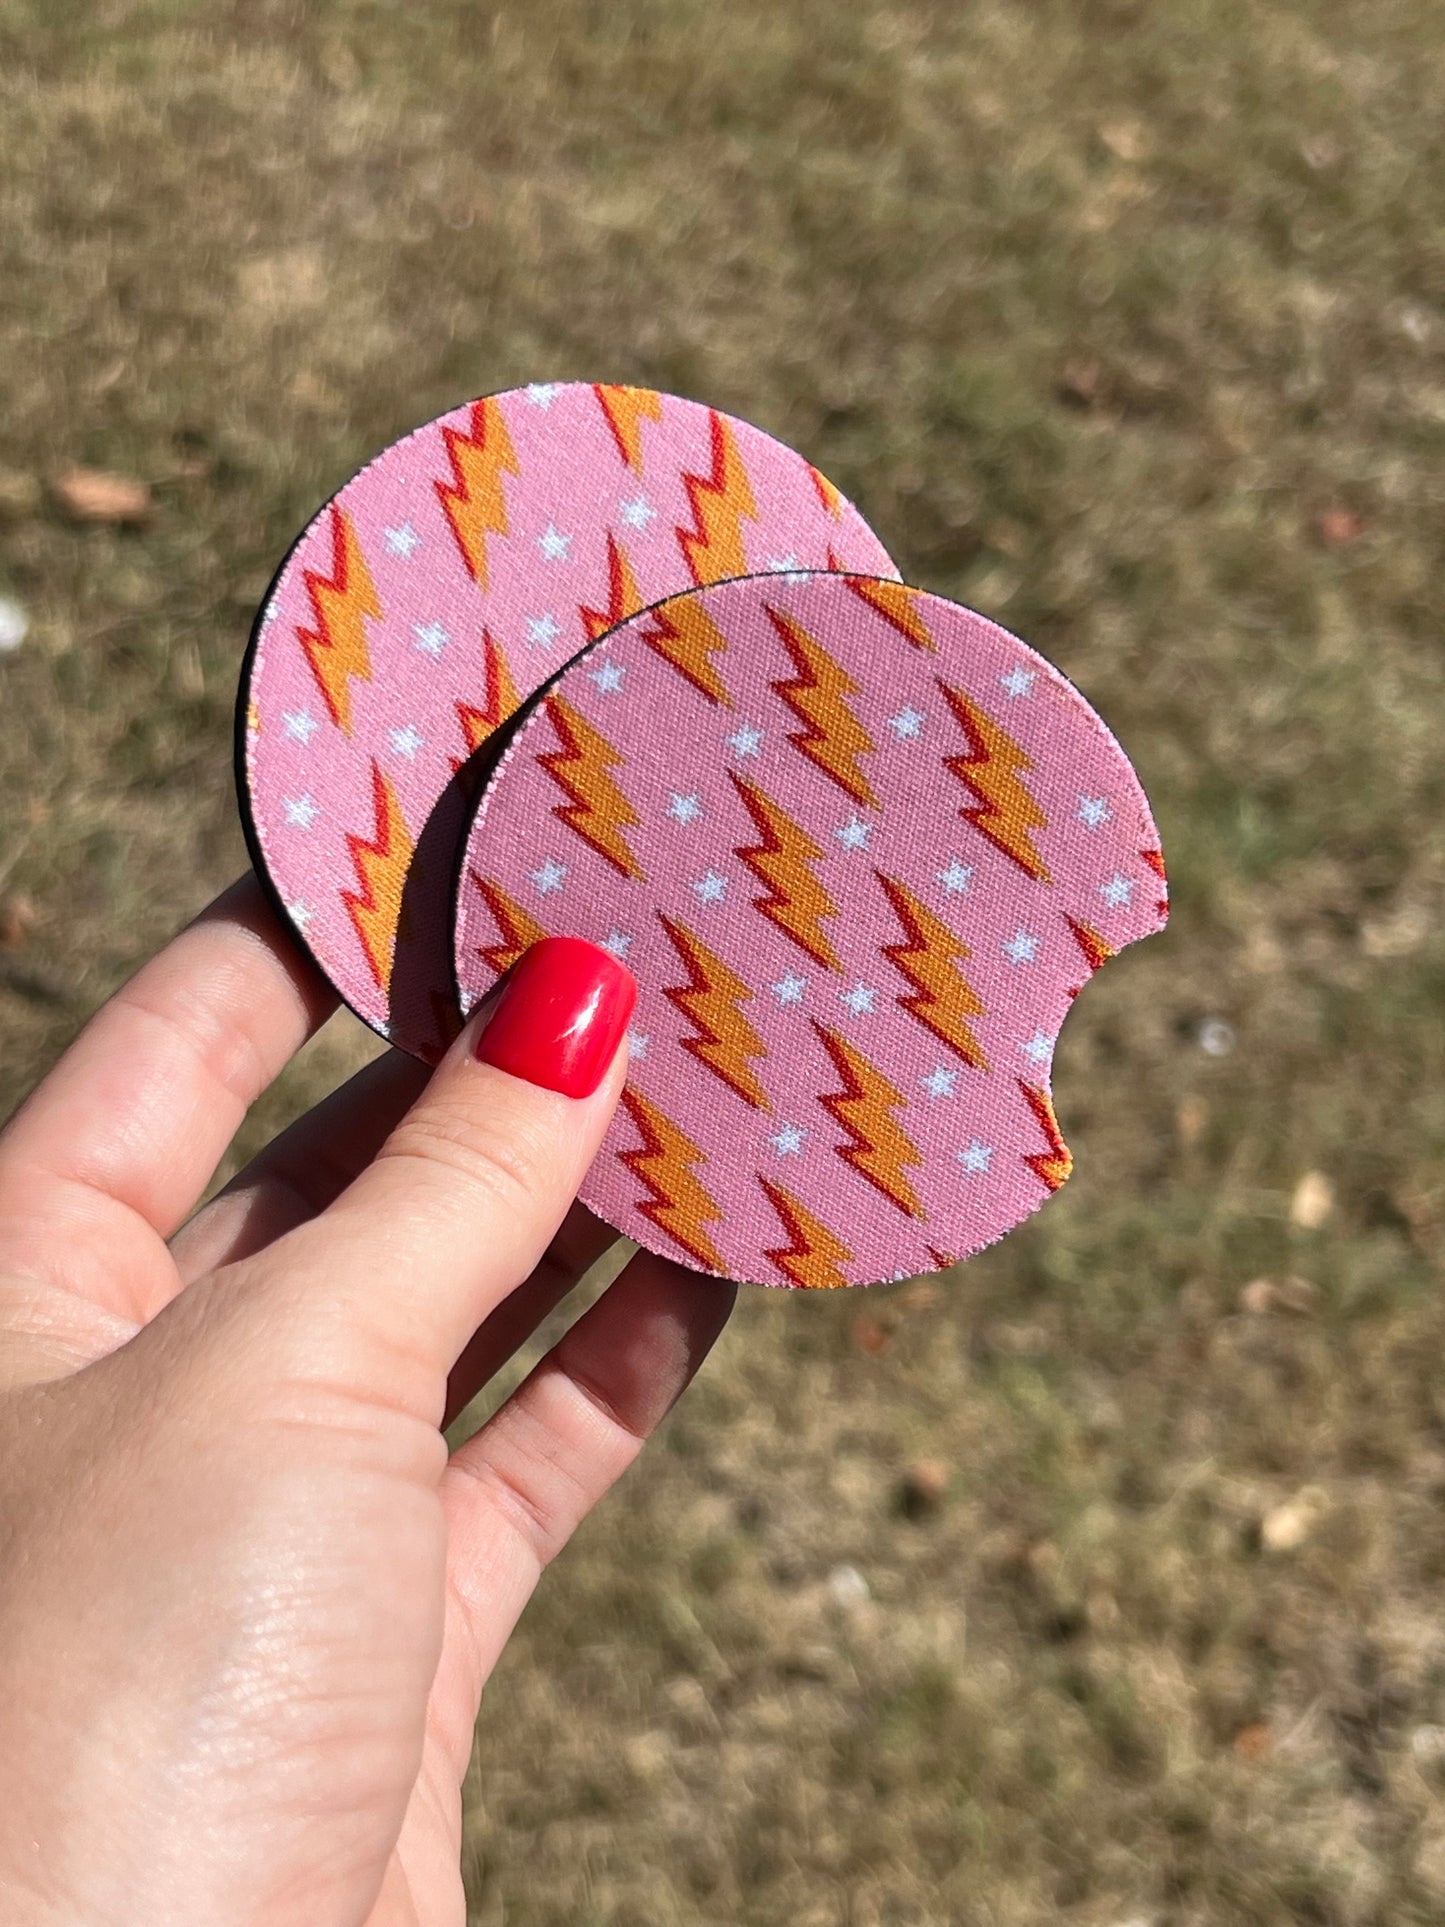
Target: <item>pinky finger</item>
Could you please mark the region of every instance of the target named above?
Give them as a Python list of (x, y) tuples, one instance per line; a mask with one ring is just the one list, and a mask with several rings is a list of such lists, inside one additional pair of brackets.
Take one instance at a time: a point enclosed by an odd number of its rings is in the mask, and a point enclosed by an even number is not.
[(564, 1336), (494, 1417), (453, 1455), (442, 1484), (449, 1525), (449, 1565), (453, 1599), (466, 1622), (465, 1653), (476, 1674), (466, 1683), (474, 1704), (541, 1572), (634, 1458), (698, 1370), (729, 1315), (736, 1293), (730, 1282), (691, 1273), (643, 1251)]

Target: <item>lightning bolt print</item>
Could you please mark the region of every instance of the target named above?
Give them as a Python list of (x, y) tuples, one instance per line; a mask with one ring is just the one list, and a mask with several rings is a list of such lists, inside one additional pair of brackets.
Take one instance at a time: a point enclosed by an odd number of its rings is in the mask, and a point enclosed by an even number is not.
[(610, 530), (607, 539), (609, 579), (609, 598), (604, 610), (583, 606), (580, 611), (588, 639), (593, 642), (642, 608), (643, 603), (634, 572), (625, 549)]
[(925, 1216), (924, 1209), (906, 1174), (907, 1168), (923, 1163), (921, 1154), (898, 1123), (894, 1114), (905, 1102), (895, 1087), (866, 1057), (839, 1034), (814, 1021), (812, 1025), (844, 1086), (840, 1092), (820, 1095), (819, 1102), (850, 1140), (836, 1147), (837, 1155), (870, 1183), (902, 1213), (914, 1218)]
[[(483, 688), (480, 706), (458, 700), (455, 706), (469, 757), (519, 708), (520, 698), (505, 655), (489, 630), (483, 629)], [(461, 760), (453, 759), (454, 771), (461, 767)]]
[(389, 989), (404, 887), (415, 848), (392, 784), (375, 761), (372, 766), (375, 825), (371, 838), (349, 832), (346, 839), (359, 886), (357, 892), (342, 890), (342, 897), (377, 985), (385, 992)]
[(1020, 778), (1035, 766), (1023, 749), (964, 692), (939, 679), (938, 685), (968, 743), (966, 753), (945, 758), (946, 768), (962, 782), (976, 800), (959, 813), (1030, 878), (1047, 884), (1053, 880), (1034, 843), (1032, 833), (1045, 826), (1047, 818)]
[(841, 521), (846, 505), (845, 498), (832, 482), (816, 468), (809, 464), (808, 472), (816, 492), (824, 508), (833, 519)]
[(330, 577), (309, 569), (302, 573), (314, 615), (314, 628), (296, 632), (331, 719), (348, 738), (352, 733), (351, 679), (371, 680), (372, 671), (364, 619), (380, 620), (383, 610), (352, 520), (335, 502), (331, 508), (332, 568)]
[(511, 533), (504, 495), (503, 475), (520, 476), (520, 468), (498, 398), (488, 397), (473, 403), (469, 434), (447, 425), (442, 428), (443, 438), (452, 469), (451, 482), (436, 480), (433, 485), (469, 573), (484, 591), (488, 586), (487, 536)]
[(544, 708), (561, 748), (541, 755), (537, 760), (570, 800), (554, 807), (554, 814), (623, 876), (640, 881), (645, 876), (626, 839), (625, 831), (640, 824), (639, 816), (610, 772), (626, 760), (566, 699), (556, 694), (545, 699)]
[(1162, 921), (1168, 915), (1168, 892), (1166, 871), (1162, 852), (1158, 847), (1145, 849), (1139, 852), (1141, 858), (1158, 877), (1162, 886), (1160, 895), (1156, 902), (1156, 909)]
[(837, 1289), (846, 1287), (850, 1281), (840, 1267), (852, 1259), (853, 1253), (789, 1191), (759, 1174), (758, 1184), (778, 1217), (790, 1241), (785, 1246), (767, 1249), (764, 1254), (793, 1287), (809, 1289)]
[(729, 776), (760, 837), (760, 843), (736, 847), (736, 853), (768, 891), (766, 896), (753, 899), (754, 907), (809, 957), (831, 970), (840, 970), (840, 961), (823, 926), (823, 919), (837, 917), (837, 908), (810, 867), (823, 859), (823, 852), (813, 839), (756, 785), (729, 770)]
[(849, 574), (845, 578), (849, 591), (881, 617), (912, 645), (929, 652), (936, 652), (936, 644), (922, 616), (920, 592), (902, 583)]
[(640, 638), (715, 706), (732, 707), (731, 700), (714, 658), (725, 654), (728, 647), (727, 638), (696, 597), (684, 593), (653, 609)]
[(988, 1062), (968, 1019), (985, 1014), (983, 1002), (957, 966), (971, 957), (971, 950), (901, 882), (880, 872), (874, 872), (901, 926), (904, 942), (884, 945), (881, 950), (912, 989), (896, 1001), (906, 1011), (970, 1067), (987, 1072)]
[(1070, 1176), (1073, 1164), (1072, 1155), (1062, 1137), (1048, 1091), (1019, 1080), (1019, 1087), (1047, 1143), (1047, 1151), (1025, 1156), (1024, 1160), (1050, 1193), (1058, 1190)]
[(662, 397), (653, 391), (623, 385), (593, 384), (593, 391), (606, 419), (624, 463), (638, 475), (642, 473), (642, 423), (644, 419), (659, 421), (662, 417)]
[(700, 585), (749, 572), (740, 529), (744, 520), (757, 520), (758, 512), (751, 485), (730, 425), (716, 410), (710, 411), (712, 467), (707, 477), (684, 471), (682, 477), (693, 513), (693, 529), (677, 528), (678, 540), (695, 582)]
[(723, 1213), (692, 1168), (707, 1159), (690, 1138), (653, 1104), (629, 1085), (624, 1088), (621, 1102), (642, 1141), (637, 1148), (619, 1153), (621, 1164), (648, 1189), (648, 1197), (636, 1204), (642, 1215), (672, 1240), (694, 1263), (717, 1273), (727, 1269), (706, 1227), (722, 1219)]
[(479, 946), (477, 953), (498, 977), (510, 968), (531, 945), (550, 934), (496, 882), (470, 871), (471, 881), (485, 903), (498, 931), (500, 942), (491, 946)]
[(754, 994), (729, 966), (684, 925), (659, 912), (659, 921), (689, 976), (686, 986), (664, 987), (663, 994), (694, 1028), (694, 1034), (680, 1039), (683, 1048), (754, 1109), (766, 1111), (772, 1107), (749, 1059), (766, 1056), (766, 1047), (741, 1008)]
[(1117, 954), (1113, 946), (1091, 925), (1067, 915), (1065, 920), (1074, 939), (1092, 974)]
[(805, 727), (790, 734), (787, 740), (854, 801), (876, 807), (876, 796), (861, 767), (859, 757), (874, 752), (876, 745), (848, 707), (847, 698), (858, 693), (858, 685), (793, 616), (769, 606), (766, 612), (796, 672), (792, 678), (773, 682), (772, 688)]

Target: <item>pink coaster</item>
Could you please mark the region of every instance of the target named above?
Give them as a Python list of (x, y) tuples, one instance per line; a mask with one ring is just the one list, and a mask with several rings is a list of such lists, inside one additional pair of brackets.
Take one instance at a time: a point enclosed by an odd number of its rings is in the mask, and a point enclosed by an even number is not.
[(242, 683), (238, 756), (252, 857), (296, 932), (356, 1014), (404, 1049), (432, 1060), (456, 1029), (448, 930), (457, 857), (485, 740), (581, 648), (635, 610), (683, 588), (757, 570), (844, 567), (895, 573), (889, 557), (854, 509), (800, 456), (754, 428), (689, 401), (622, 386), (538, 384), (463, 406), (395, 443), (346, 484), (309, 525), (283, 564), (259, 617)]
[(634, 616), (565, 671), (518, 733), (482, 798), (468, 841), (456, 913), (457, 976), (466, 1009), (542, 933), (580, 934), (623, 956), (641, 984), (625, 1101), (580, 1194), (590, 1209), (645, 1246), (710, 1271), (777, 1286), (853, 1286), (937, 1268), (995, 1241), (1060, 1187), (1072, 1166), (1049, 1099), (1053, 1045), (1073, 997), (1098, 965), (1165, 922), (1165, 882), (1157, 832), (1137, 778), (1106, 726), (1059, 672), (1007, 631), (948, 601), (875, 577), (810, 574), (722, 582)]

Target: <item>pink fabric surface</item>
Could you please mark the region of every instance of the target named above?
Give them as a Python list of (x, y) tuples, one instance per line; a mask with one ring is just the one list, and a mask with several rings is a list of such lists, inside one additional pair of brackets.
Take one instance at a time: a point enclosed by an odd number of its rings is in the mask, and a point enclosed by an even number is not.
[(592, 1210), (644, 1245), (701, 1268), (773, 1286), (852, 1286), (933, 1269), (991, 1243), (1038, 1207), (1069, 1173), (1049, 1096), (1053, 1046), (1073, 996), (1106, 957), (1162, 926), (1167, 910), (1158, 835), (1134, 770), (1098, 715), (1046, 660), (985, 618), (937, 597), (867, 577), (795, 574), (721, 582), (635, 616), (569, 666), (518, 735), (484, 794), (470, 832), (455, 913), (456, 969), (467, 1009), (539, 933), (583, 935), (622, 955), (640, 982), (626, 1098), (581, 1194)]
[(456, 1027), (448, 934), (454, 876), (475, 777), (468, 765), (492, 731), (581, 648), (624, 615), (692, 584), (759, 570), (841, 566), (893, 574), (893, 565), (860, 516), (803, 458), (757, 430), (692, 402), (614, 386), (538, 384), (461, 407), (395, 443), (346, 484), (309, 525), (279, 572), (259, 619), (242, 693), (243, 799), (254, 856), (295, 930), (352, 1009), (403, 1049), (434, 1059)]

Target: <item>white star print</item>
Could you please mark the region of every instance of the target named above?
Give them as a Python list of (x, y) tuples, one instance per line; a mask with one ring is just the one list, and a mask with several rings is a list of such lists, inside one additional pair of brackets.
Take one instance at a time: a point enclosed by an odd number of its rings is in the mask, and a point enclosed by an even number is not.
[(650, 505), (645, 496), (640, 495), (621, 505), (619, 513), (622, 521), (629, 527), (640, 530), (645, 530), (658, 512)]
[(988, 1173), (993, 1152), (992, 1148), (984, 1145), (975, 1137), (969, 1145), (957, 1153), (957, 1159), (969, 1175), (983, 1175)]
[(769, 563), (769, 570), (781, 573), (798, 573), (801, 568), (800, 560), (794, 553), (789, 552), (782, 556), (772, 558)]
[(634, 940), (631, 934), (621, 932), (614, 927), (602, 941), (600, 947), (619, 960), (624, 960)]
[(673, 792), (666, 814), (682, 826), (689, 825), (703, 814), (700, 797), (696, 794), (680, 794)]
[(778, 982), (770, 986), (776, 996), (781, 1006), (801, 1005), (807, 988), (807, 980), (791, 973)]
[(321, 812), (314, 800), (308, 793), (297, 798), (283, 799), (283, 807), (287, 824), (304, 830), (309, 830)]
[(888, 723), (900, 740), (909, 740), (918, 738), (925, 718), (922, 714), (909, 706), (905, 706), (898, 714), (888, 719)]
[(937, 880), (942, 886), (946, 894), (963, 894), (968, 892), (973, 874), (973, 868), (954, 859), (946, 869), (937, 873)]
[(958, 1074), (956, 1069), (945, 1066), (939, 1066), (920, 1080), (921, 1086), (932, 1099), (952, 1097)]
[(629, 1059), (634, 1062), (642, 1061), (647, 1056), (650, 1042), (650, 1035), (638, 1033), (634, 1030), (628, 1030)]
[(860, 982), (847, 992), (840, 993), (840, 1001), (854, 1015), (873, 1014), (876, 990)]
[(418, 649), (434, 658), (439, 656), (451, 639), (449, 633), (440, 622), (434, 621), (426, 624), (413, 624), (414, 643)]
[(560, 384), (546, 383), (534, 383), (528, 385), (526, 391), (527, 399), (531, 404), (547, 411), (560, 390)]
[(422, 541), (409, 521), (398, 526), (385, 528), (383, 532), (386, 545), (389, 552), (404, 559), (409, 559)]
[(762, 731), (753, 725), (745, 723), (727, 740), (739, 758), (746, 758), (756, 755), (764, 739)]
[(1036, 672), (1029, 671), (1017, 666), (998, 678), (1010, 701), (1030, 695), (1036, 678)]
[(1106, 798), (1080, 795), (1078, 817), (1089, 829), (1097, 829), (1112, 819), (1112, 814)]
[(1041, 1029), (1035, 1032), (1034, 1036), (1020, 1046), (1022, 1052), (1035, 1064), (1041, 1065), (1047, 1062), (1052, 1052), (1052, 1041)]
[(527, 618), (527, 638), (529, 643), (536, 646), (547, 647), (554, 641), (561, 632), (560, 626), (551, 612), (540, 616)]
[(1128, 907), (1134, 886), (1133, 881), (1117, 873), (1099, 888), (1098, 894), (1110, 908)]
[(303, 932), (314, 918), (314, 910), (303, 900), (297, 900), (286, 904), (287, 913), (297, 930)]
[(711, 870), (706, 876), (692, 885), (702, 902), (710, 905), (722, 901), (726, 893), (727, 879)]
[(835, 837), (845, 850), (859, 850), (867, 847), (871, 826), (863, 821), (854, 813), (847, 824), (842, 826), (835, 831)]
[(529, 873), (530, 879), (535, 885), (539, 895), (545, 895), (562, 891), (568, 872), (568, 867), (550, 858), (545, 860), (538, 870)]
[(600, 692), (606, 694), (617, 693), (622, 687), (625, 674), (625, 666), (609, 659), (595, 669), (588, 672), (589, 677)]
[(804, 1128), (794, 1125), (783, 1125), (776, 1134), (768, 1140), (780, 1157), (800, 1155), (807, 1133)]
[(415, 724), (410, 723), (401, 728), (392, 729), (389, 733), (390, 742), (394, 752), (411, 760), (424, 745), (425, 739)]
[(1016, 966), (1034, 961), (1039, 945), (1039, 939), (1020, 928), (1011, 939), (1007, 940), (1002, 946), (1003, 954)]
[(538, 540), (537, 546), (545, 559), (554, 562), (565, 561), (569, 559), (572, 538), (559, 531), (554, 524), (549, 524), (548, 528)]
[(283, 712), (283, 722), (286, 735), (304, 744), (308, 743), (318, 726), (317, 720), (307, 708), (297, 712)]

